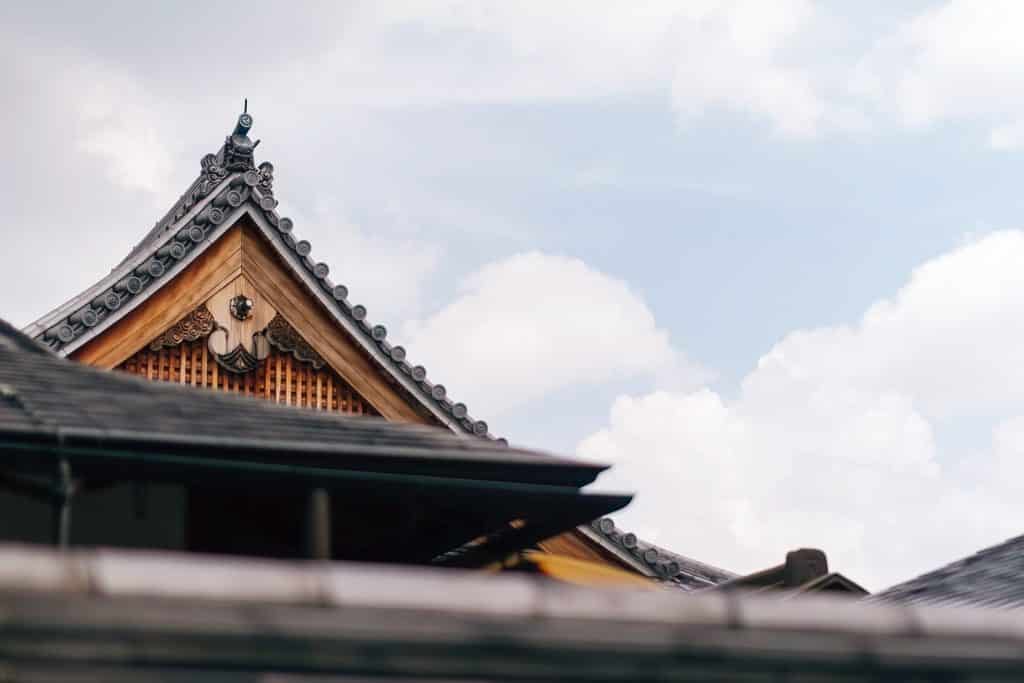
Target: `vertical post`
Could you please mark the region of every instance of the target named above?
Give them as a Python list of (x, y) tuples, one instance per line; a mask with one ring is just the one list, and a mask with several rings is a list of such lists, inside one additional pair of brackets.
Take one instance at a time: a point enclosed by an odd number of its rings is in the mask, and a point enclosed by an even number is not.
[(310, 491), (308, 499), (307, 548), (309, 557), (313, 559), (331, 560), (331, 519), (330, 500), (328, 492), (322, 488), (315, 488)]
[(70, 464), (63, 458), (59, 460), (54, 484), (53, 521), (53, 543), (61, 549), (67, 548), (70, 540), (71, 512), (71, 500), (73, 489)]

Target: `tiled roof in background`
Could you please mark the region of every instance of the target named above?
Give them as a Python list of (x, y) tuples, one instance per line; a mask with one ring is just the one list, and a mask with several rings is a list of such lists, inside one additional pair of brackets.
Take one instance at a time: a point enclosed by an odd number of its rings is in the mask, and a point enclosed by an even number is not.
[(606, 517), (595, 521), (591, 525), (591, 529), (616, 548), (623, 551), (647, 568), (651, 575), (664, 582), (675, 584), (680, 588), (688, 591), (711, 587), (737, 577), (733, 573), (686, 557), (639, 539), (635, 534), (619, 529), (612, 519)]
[(1024, 608), (1024, 534), (985, 549), (940, 568), (876, 593), (869, 600), (916, 604), (963, 605), (1008, 608)]

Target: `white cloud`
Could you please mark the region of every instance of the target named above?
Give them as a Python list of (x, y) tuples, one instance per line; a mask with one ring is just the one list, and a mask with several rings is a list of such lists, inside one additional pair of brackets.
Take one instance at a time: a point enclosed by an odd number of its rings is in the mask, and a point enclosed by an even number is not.
[(795, 46), (810, 47), (826, 25), (825, 16), (808, 0), (778, 0), (770, 4), (753, 0), (701, 0), (685, 3), (669, 1), (601, 5), (575, 0), (507, 3), (449, 2), (396, 2), (361, 5), (346, 16), (344, 38), (323, 53), (293, 63), (290, 78), (310, 93), (338, 93), (346, 102), (392, 107), (462, 103), (572, 100), (641, 94), (664, 94), (684, 121), (725, 109), (767, 120), (782, 135), (804, 137), (832, 128), (860, 125), (860, 115), (831, 101), (835, 85), (821, 67), (828, 62), (806, 50), (798, 52)]
[(854, 82), (859, 94), (883, 116), (894, 116), (906, 126), (927, 127), (943, 121), (969, 121), (991, 126), (990, 143), (997, 148), (1019, 146), (1021, 137), (1019, 121), (1024, 113), (1024, 96), (1019, 89), (1019, 76), (1024, 64), (1024, 45), (1019, 39), (1020, 27), (1024, 21), (1024, 5), (1013, 0), (982, 2), (952, 0), (929, 8), (898, 27), (891, 34), (879, 36), (875, 46), (863, 59)]
[[(617, 464), (604, 485), (635, 487), (640, 494), (626, 518), (670, 548), (744, 572), (778, 563), (786, 550), (803, 545), (824, 547), (836, 568), (877, 589), (1022, 531), (1014, 511), (1019, 495), (1020, 456), (1024, 448), (1024, 328), (1024, 232), (995, 233), (918, 267), (896, 296), (873, 305), (856, 325), (793, 332), (764, 354), (733, 400), (705, 389), (694, 392), (660, 392), (638, 397), (619, 397), (612, 409), (608, 426), (580, 443), (578, 455)], [(992, 444), (978, 443), (971, 449), (944, 444), (936, 434), (957, 432), (968, 418), (992, 433)]]
[(832, 114), (807, 65), (785, 61), (784, 54), (793, 41), (805, 36), (815, 22), (815, 11), (812, 3), (802, 0), (786, 1), (777, 3), (743, 1), (718, 3), (679, 31), (677, 39), (683, 47), (680, 51), (672, 85), (672, 97), (675, 108), (683, 117), (692, 117), (719, 108), (746, 113), (767, 119), (780, 133), (801, 137), (816, 134)]
[(35, 37), (20, 36), (4, 30), (0, 35), (0, 54), (11, 60), (9, 79), (17, 87), (30, 83), (34, 86), (24, 91), (42, 111), (20, 111), (15, 114), (20, 120), (11, 120), (12, 128), (31, 129), (41, 120), (60, 117), (59, 144), (64, 162), (78, 153), (121, 189), (141, 190), (152, 195), (164, 194), (173, 177), (175, 156), (172, 146), (175, 138), (166, 131), (174, 129), (173, 116), (162, 107), (160, 100), (143, 86), (143, 80), (127, 69), (62, 46), (56, 47), (38, 42)]
[(997, 126), (991, 130), (989, 140), (990, 146), (994, 149), (1007, 150), (1018, 149), (1024, 145), (1024, 122), (1015, 122), (1017, 123)]
[(103, 64), (78, 57), (71, 64), (49, 64), (61, 74), (50, 82), (53, 100), (62, 103), (73, 115), (71, 134), (80, 150), (98, 159), (111, 181), (125, 189), (140, 190), (156, 195), (164, 194), (173, 177), (175, 155), (170, 146), (173, 137), (167, 135), (171, 122), (134, 76)]
[(433, 376), (442, 378), (450, 389), (482, 415), (492, 416), (556, 389), (645, 375), (661, 369), (673, 375), (673, 381), (691, 384), (705, 378), (701, 371), (672, 349), (666, 332), (656, 326), (653, 315), (641, 298), (624, 282), (593, 269), (580, 260), (531, 251), (486, 265), (463, 281), (459, 298), (428, 319), (410, 324), (405, 334), (416, 359), (422, 359)]
[(588, 99), (641, 94), (665, 95), (682, 123), (726, 111), (765, 122), (772, 131), (789, 138), (811, 138), (827, 133), (862, 131), (887, 125), (924, 128), (942, 121), (980, 122), (991, 128), (992, 146), (1019, 145), (1018, 121), (1024, 118), (1024, 97), (1017, 85), (1024, 58), (1018, 29), (1024, 19), (1024, 6), (1013, 0), (941, 2), (918, 12), (886, 8), (887, 21), (872, 21), (878, 12), (840, 12), (810, 0), (700, 0), (684, 3), (665, 1), (600, 5), (575, 0), (504, 3), (407, 1), (358, 5), (345, 14), (343, 38), (319, 54), (299, 60), (277, 74), (283, 80), (301, 85), (307, 96), (342, 97), (346, 102), (394, 107), (465, 103)]

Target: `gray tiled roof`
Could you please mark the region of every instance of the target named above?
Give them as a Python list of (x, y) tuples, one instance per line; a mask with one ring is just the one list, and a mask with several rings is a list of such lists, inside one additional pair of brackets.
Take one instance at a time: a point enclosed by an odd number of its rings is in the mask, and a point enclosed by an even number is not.
[(945, 566), (879, 592), (872, 596), (871, 600), (906, 603), (964, 605), (1010, 608), (1024, 608), (1024, 534), (985, 549)]
[(152, 452), (226, 458), (336, 470), (384, 472), (549, 485), (555, 487), (579, 487), (593, 480), (605, 467), (570, 458), (515, 448), (438, 428), (387, 421), (379, 418), (340, 415), (281, 405), (249, 397), (203, 391), (180, 385), (153, 382), (127, 374), (97, 369), (57, 357), (0, 319), (0, 446), (8, 451), (52, 444), (54, 448), (98, 452)]
[(603, 518), (592, 522), (591, 528), (611, 545), (622, 551), (643, 567), (653, 576), (664, 582), (672, 583), (687, 591), (711, 587), (735, 578), (736, 574), (692, 559), (667, 550), (638, 538), (635, 534), (618, 529), (611, 518)]
[(443, 424), (468, 434), (493, 439), (486, 422), (471, 417), (465, 404), (449, 399), (444, 385), (428, 380), (425, 367), (408, 362), (404, 347), (390, 343), (386, 327), (369, 323), (366, 306), (349, 302), (347, 287), (330, 281), (328, 264), (312, 260), (310, 242), (295, 238), (292, 219), (278, 215), (273, 189), (273, 166), (265, 161), (257, 166), (250, 158), (241, 166), (229, 157), (232, 135), (218, 153), (204, 156), (201, 173), (181, 198), (107, 277), (27, 327), (24, 331), (58, 353), (69, 354), (135, 307), (170, 280), (244, 214), (249, 215), (302, 280), (378, 365), (407, 393)]

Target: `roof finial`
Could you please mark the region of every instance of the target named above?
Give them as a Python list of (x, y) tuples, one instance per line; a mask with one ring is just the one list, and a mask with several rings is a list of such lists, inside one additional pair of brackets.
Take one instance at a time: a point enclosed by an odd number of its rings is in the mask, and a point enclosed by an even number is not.
[(245, 102), (245, 108), (242, 114), (238, 118), (237, 124), (233, 134), (245, 136), (253, 125), (253, 117), (247, 113), (247, 99)]
[(257, 143), (253, 143), (247, 135), (253, 124), (253, 117), (247, 113), (247, 98), (244, 99), (243, 112), (238, 118), (233, 133), (226, 138), (223, 156), (224, 166), (231, 171), (241, 170), (242, 171), (254, 169), (253, 151)]

